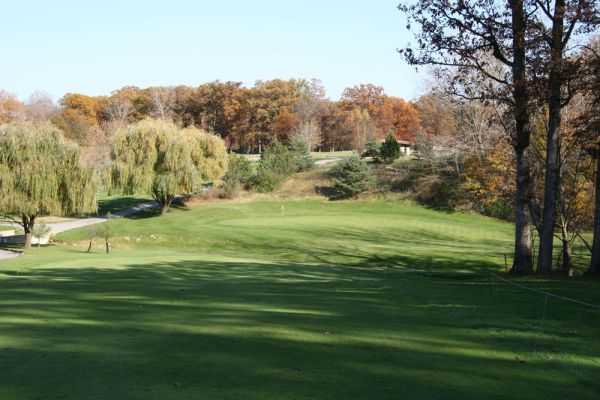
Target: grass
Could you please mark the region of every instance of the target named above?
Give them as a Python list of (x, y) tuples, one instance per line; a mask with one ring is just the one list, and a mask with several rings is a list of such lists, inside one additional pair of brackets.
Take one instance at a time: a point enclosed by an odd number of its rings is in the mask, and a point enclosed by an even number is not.
[[(343, 158), (347, 158), (356, 153), (353, 151), (335, 151), (333, 152), (329, 151), (324, 152), (311, 152), (311, 156), (315, 161), (333, 159)], [(260, 159), (260, 154), (239, 154), (253, 162), (258, 162)]]
[(351, 156), (357, 152), (351, 151), (336, 151), (334, 152), (312, 152), (311, 154), (312, 158), (316, 161), (323, 160), (343, 158), (347, 158)]
[[(404, 203), (380, 201), (336, 202), (307, 200), (211, 203), (158, 218), (122, 219), (114, 220), (115, 250), (111, 255), (83, 253), (87, 245), (85, 230), (61, 234), (62, 245), (30, 251), (26, 256), (0, 264), (0, 399), (399, 399), (508, 399), (596, 399), (600, 386), (597, 378), (600, 367), (600, 320), (598, 312), (521, 289), (492, 278), (489, 272), (504, 269), (504, 254), (511, 252), (511, 225), (473, 215), (441, 213)], [(600, 283), (580, 280), (567, 281), (532, 279), (520, 283), (600, 305)]]

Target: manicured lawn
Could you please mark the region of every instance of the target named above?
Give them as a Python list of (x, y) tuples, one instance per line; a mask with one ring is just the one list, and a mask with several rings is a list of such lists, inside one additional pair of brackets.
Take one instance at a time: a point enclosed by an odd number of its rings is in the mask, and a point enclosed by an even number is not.
[[(505, 284), (489, 275), (504, 269), (504, 254), (511, 253), (511, 225), (472, 215), (440, 213), (405, 203), (377, 201), (335, 203), (310, 199), (306, 201), (235, 203), (210, 203), (157, 218), (121, 219), (112, 222), (116, 233), (114, 254), (85, 254), (85, 231), (63, 233), (63, 245), (33, 250), (24, 257), (0, 265), (0, 399), (487, 399), (596, 399), (600, 390), (600, 312)], [(565, 281), (530, 279), (519, 283), (600, 305), (600, 283), (580, 280)]]

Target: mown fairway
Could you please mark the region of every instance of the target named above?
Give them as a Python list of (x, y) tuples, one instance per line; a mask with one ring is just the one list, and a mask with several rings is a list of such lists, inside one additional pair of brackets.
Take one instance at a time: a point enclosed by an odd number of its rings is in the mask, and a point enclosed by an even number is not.
[[(0, 264), (0, 399), (377, 399), (597, 399), (600, 388), (600, 312), (511, 286), (493, 278), (490, 273), (504, 270), (504, 254), (510, 254), (512, 226), (478, 216), (440, 213), (407, 204), (380, 201), (335, 203), (313, 200), (303, 201), (207, 204), (161, 216), (115, 221), (115, 252), (107, 257), (99, 248), (91, 255), (84, 252), (87, 246), (85, 230), (69, 232), (60, 237), (65, 243), (50, 248), (34, 249), (25, 257)], [(600, 283), (576, 280), (567, 282), (532, 280), (519, 283), (600, 305)]]

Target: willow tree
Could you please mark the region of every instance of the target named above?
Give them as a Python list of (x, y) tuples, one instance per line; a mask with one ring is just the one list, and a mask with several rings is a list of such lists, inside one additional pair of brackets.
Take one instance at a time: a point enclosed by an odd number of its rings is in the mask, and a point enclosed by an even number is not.
[(162, 214), (166, 213), (177, 195), (194, 193), (200, 191), (204, 183), (217, 181), (226, 173), (228, 157), (223, 140), (216, 136), (194, 128), (179, 129), (174, 123), (162, 120), (147, 119), (121, 129), (116, 132), (112, 150), (111, 188), (124, 194), (151, 193), (153, 197), (160, 205)]
[(77, 215), (96, 211), (96, 189), (93, 178), (93, 171), (80, 165), (79, 146), (65, 141), (61, 131), (50, 123), (19, 122), (0, 126), (0, 212), (2, 220), (22, 225), (25, 235), (25, 248), (30, 247), (36, 218), (48, 215), (58, 216)]

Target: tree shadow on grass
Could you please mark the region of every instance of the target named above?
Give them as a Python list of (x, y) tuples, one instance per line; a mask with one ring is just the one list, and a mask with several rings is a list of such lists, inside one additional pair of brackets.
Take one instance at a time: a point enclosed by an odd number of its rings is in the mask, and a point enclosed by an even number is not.
[(44, 267), (18, 275), (2, 274), (0, 281), (0, 360), (5, 370), (0, 376), (0, 398), (147, 399), (207, 398), (230, 399), (396, 399), (400, 397), (424, 399), (507, 398), (596, 398), (598, 366), (589, 362), (600, 350), (592, 338), (599, 330), (598, 320), (583, 320), (576, 343), (567, 333), (573, 317), (568, 314), (548, 315), (548, 320), (563, 328), (550, 339), (569, 356), (560, 360), (533, 357), (532, 342), (543, 347), (550, 338), (531, 323), (533, 306), (526, 295), (490, 293), (489, 280), (475, 273), (468, 279), (454, 279), (459, 273), (432, 276), (430, 271), (476, 270), (487, 266), (463, 265), (452, 259), (424, 259), (405, 256), (392, 258), (367, 257), (351, 265), (242, 262), (214, 262), (195, 259), (153, 263), (143, 262), (103, 269), (85, 266), (85, 258), (80, 267)]
[(150, 202), (151, 200), (147, 198), (143, 198), (132, 196), (124, 196), (122, 197), (115, 197), (98, 201), (98, 215), (103, 216), (110, 212), (112, 214), (146, 203)]
[(0, 250), (2, 250), (14, 252), (19, 253), (23, 252), (24, 243), (0, 243)]

